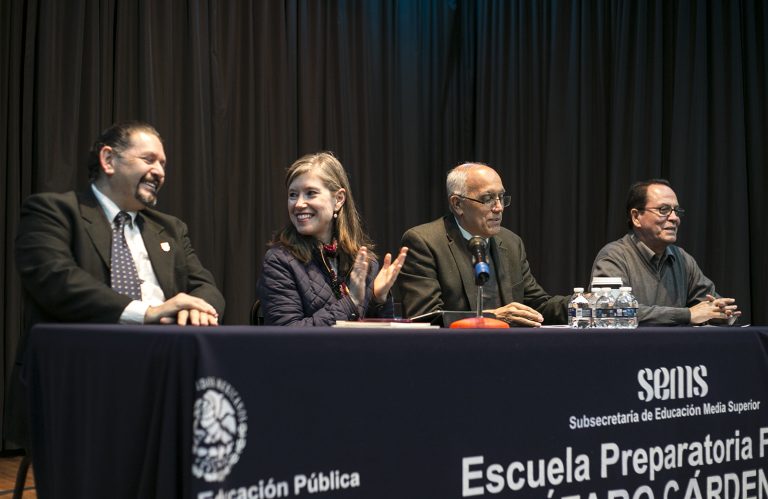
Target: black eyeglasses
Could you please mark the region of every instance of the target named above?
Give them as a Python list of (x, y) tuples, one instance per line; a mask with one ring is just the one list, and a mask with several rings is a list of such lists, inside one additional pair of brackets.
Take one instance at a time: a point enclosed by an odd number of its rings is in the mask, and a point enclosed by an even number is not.
[(674, 208), (668, 205), (662, 205), (662, 206), (651, 208), (644, 208), (644, 210), (652, 211), (656, 213), (662, 217), (667, 217), (674, 211), (677, 216), (681, 217), (685, 214), (685, 210), (679, 207)]
[(497, 194), (499, 195), (485, 195), (478, 199), (456, 194), (459, 198), (470, 200), (484, 205), (489, 208), (495, 206), (496, 202), (500, 202), (503, 207), (508, 207), (511, 203), (511, 195)]

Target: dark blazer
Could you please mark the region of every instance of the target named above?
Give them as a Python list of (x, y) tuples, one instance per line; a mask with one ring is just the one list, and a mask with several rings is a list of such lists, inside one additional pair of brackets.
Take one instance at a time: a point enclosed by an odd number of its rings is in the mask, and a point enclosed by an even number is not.
[[(402, 236), (402, 245), (409, 248), (408, 256), (400, 273), (397, 283), (405, 317), (411, 317), (438, 310), (475, 310), (477, 305), (475, 278), (468, 249), (453, 215), (449, 215), (409, 230)], [(566, 324), (568, 296), (550, 296), (537, 282), (531, 272), (521, 237), (502, 227), (500, 233), (489, 239), (489, 253), (495, 264), (501, 303), (506, 304), (517, 301), (535, 309), (543, 315), (546, 324)]]
[[(31, 196), (23, 203), (15, 245), (15, 258), (25, 295), (25, 326), (17, 352), (17, 367), (21, 365), (25, 349), (27, 331), (37, 322), (63, 322), (116, 323), (131, 299), (110, 289), (111, 225), (90, 188), (82, 193), (44, 193)], [(187, 233), (187, 226), (178, 219), (151, 209), (144, 209), (136, 218), (156, 277), (167, 299), (183, 292), (207, 300), (222, 316), (225, 305), (223, 296), (216, 287), (212, 274), (203, 267), (193, 249)], [(24, 443), (20, 439), (12, 438), (18, 443)]]
[[(299, 260), (285, 247), (278, 245), (269, 249), (265, 255), (262, 270), (257, 287), (265, 324), (299, 326), (331, 326), (338, 320), (358, 320), (360, 313), (349, 296), (336, 298), (326, 275), (318, 263), (312, 260), (306, 264)], [(369, 267), (369, 271), (366, 281), (366, 293), (362, 311), (365, 317), (393, 317), (393, 305), (391, 295), (384, 304), (378, 305), (372, 301), (372, 290), (373, 280), (378, 272), (378, 264), (374, 261)]]

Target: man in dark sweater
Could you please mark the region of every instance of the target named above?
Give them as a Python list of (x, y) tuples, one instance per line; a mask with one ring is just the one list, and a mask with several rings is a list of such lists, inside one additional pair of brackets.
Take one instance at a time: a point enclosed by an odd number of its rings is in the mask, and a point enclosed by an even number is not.
[(630, 188), (626, 208), (630, 232), (620, 239), (610, 243), (601, 249), (593, 263), (592, 277), (621, 277), (624, 286), (631, 286), (639, 305), (638, 317), (640, 324), (651, 325), (701, 324), (709, 321), (720, 322), (733, 322), (740, 313), (734, 299), (721, 297), (716, 293), (714, 283), (703, 274), (693, 257), (675, 244), (679, 227), (684, 210), (680, 208), (676, 195), (668, 181), (660, 178), (634, 183)]

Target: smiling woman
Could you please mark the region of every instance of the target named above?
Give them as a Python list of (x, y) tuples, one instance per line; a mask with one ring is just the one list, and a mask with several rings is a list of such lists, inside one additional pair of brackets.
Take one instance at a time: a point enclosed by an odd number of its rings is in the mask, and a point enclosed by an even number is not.
[(333, 230), (333, 222), (344, 204), (346, 197), (346, 192), (344, 188), (339, 188), (332, 193), (324, 184), (322, 178), (315, 172), (310, 171), (298, 176), (290, 183), (288, 190), (288, 212), (292, 223), (298, 233), (304, 236), (311, 236), (326, 244), (332, 244)]
[(286, 183), (288, 193), (287, 206), (290, 223), (276, 235), (265, 257), (262, 271), (258, 284), (258, 291), (266, 324), (289, 325), (332, 325), (338, 320), (353, 320), (364, 317), (392, 317), (393, 305), (389, 290), (395, 281), (406, 256), (407, 249), (403, 247), (394, 262), (390, 253), (385, 255), (380, 273), (371, 241), (364, 232), (344, 168), (332, 153), (323, 152), (303, 156), (287, 170)]

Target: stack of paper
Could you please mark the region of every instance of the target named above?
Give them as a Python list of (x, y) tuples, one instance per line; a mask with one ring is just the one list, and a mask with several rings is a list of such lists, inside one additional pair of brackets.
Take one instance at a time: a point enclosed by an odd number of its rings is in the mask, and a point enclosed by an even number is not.
[(382, 328), (405, 329), (420, 329), (439, 328), (437, 326), (422, 322), (415, 322), (391, 320), (382, 320), (344, 321), (340, 320), (332, 327), (349, 328), (374, 328), (378, 329)]

